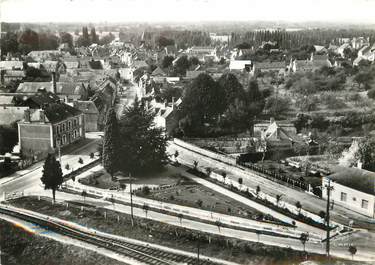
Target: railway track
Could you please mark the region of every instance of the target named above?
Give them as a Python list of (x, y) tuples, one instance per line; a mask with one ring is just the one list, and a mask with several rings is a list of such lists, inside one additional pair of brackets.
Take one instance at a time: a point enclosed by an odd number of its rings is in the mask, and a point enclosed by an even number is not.
[(19, 212), (8, 208), (0, 207), (0, 213), (30, 222), (38, 225), (48, 230), (82, 241), (110, 250), (145, 264), (156, 265), (198, 265), (219, 265), (219, 263), (205, 259), (198, 260), (196, 257), (173, 253), (149, 246), (133, 243), (100, 235), (93, 233), (80, 230), (60, 223), (52, 220), (46, 220), (42, 218)]

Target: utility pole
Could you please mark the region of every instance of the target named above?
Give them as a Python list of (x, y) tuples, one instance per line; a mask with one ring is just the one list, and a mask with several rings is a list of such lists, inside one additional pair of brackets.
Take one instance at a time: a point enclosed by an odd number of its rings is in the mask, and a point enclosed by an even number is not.
[(132, 188), (132, 178), (131, 173), (129, 173), (130, 189), (130, 198), (131, 214), (131, 218), (132, 226), (134, 226), (134, 222), (133, 207), (133, 196), (132, 191), (133, 193)]
[(330, 218), (330, 194), (333, 187), (331, 187), (331, 181), (332, 180), (328, 179), (328, 183), (325, 187), (327, 191), (327, 197), (326, 216), (326, 224), (327, 228), (326, 239), (326, 254), (329, 259), (330, 256), (330, 224), (329, 226)]
[(197, 265), (200, 265), (200, 237), (198, 233), (197, 248)]

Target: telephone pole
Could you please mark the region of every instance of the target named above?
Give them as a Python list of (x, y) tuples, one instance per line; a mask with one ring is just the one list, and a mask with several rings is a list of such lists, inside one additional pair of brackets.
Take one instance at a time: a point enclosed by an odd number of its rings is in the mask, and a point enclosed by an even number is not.
[(133, 196), (132, 192), (133, 194), (132, 187), (132, 177), (130, 172), (129, 174), (130, 190), (130, 198), (131, 214), (131, 218), (132, 226), (134, 226), (134, 222), (133, 207)]
[(330, 256), (330, 224), (329, 226), (330, 218), (330, 195), (331, 191), (333, 188), (331, 185), (331, 181), (332, 180), (328, 179), (328, 184), (325, 185), (325, 187), (327, 191), (327, 197), (326, 216), (326, 237), (326, 254), (329, 259)]

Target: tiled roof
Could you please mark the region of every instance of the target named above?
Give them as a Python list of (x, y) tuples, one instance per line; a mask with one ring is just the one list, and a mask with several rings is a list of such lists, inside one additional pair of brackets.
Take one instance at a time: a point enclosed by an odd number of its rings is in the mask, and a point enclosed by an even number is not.
[(284, 62), (278, 62), (274, 61), (276, 62), (254, 62), (255, 68), (262, 69), (282, 69), (286, 67), (286, 63)]
[[(20, 84), (17, 90), (17, 93), (35, 93), (39, 91), (37, 90), (43, 90), (43, 89), (49, 92), (53, 92), (52, 83), (50, 82), (25, 82)], [(81, 89), (82, 87), (82, 83), (68, 82), (56, 82), (56, 92), (57, 94), (68, 95), (81, 95), (82, 93)]]
[(62, 121), (70, 117), (78, 116), (79, 115), (83, 113), (79, 110), (71, 106), (64, 103), (53, 103), (45, 106), (44, 110), (46, 116), (51, 123), (55, 123), (61, 121)]
[(329, 176), (328, 177), (338, 183), (345, 186), (368, 194), (375, 195), (375, 173), (369, 171), (356, 168), (346, 168), (339, 171)]
[(99, 112), (96, 106), (93, 101), (74, 101), (73, 103), (75, 108), (79, 109), (82, 112), (86, 114), (98, 114)]
[(23, 70), (24, 68), (24, 62), (22, 61), (0, 61), (0, 69), (9, 70), (13, 70), (18, 69)]
[(0, 96), (0, 105), (13, 105), (13, 102), (14, 96)]

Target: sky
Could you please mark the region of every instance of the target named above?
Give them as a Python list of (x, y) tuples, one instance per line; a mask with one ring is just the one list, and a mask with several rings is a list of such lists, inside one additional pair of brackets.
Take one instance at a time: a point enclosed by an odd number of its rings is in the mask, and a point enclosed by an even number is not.
[(375, 0), (0, 0), (0, 21), (11, 22), (128, 22), (163, 22), (174, 21), (178, 22), (211, 21), (283, 21), (296, 22), (313, 21), (359, 23), (375, 23)]

